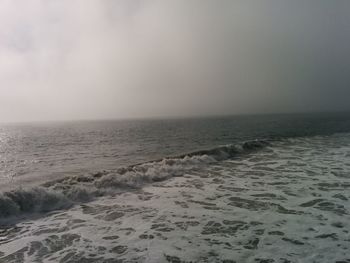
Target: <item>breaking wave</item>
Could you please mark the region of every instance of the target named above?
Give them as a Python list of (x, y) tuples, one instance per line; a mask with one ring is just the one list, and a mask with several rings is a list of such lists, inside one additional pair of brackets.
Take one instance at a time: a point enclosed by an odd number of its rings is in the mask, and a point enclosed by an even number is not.
[(34, 188), (26, 189), (21, 188), (0, 194), (0, 219), (2, 219), (29, 213), (39, 213), (68, 208), (76, 203), (87, 202), (92, 200), (96, 197), (116, 192), (141, 188), (145, 184), (162, 181), (174, 177), (182, 176), (187, 172), (198, 166), (220, 161), (261, 149), (269, 145), (269, 141), (259, 140), (245, 142), (240, 145), (228, 145), (206, 150), (202, 150), (176, 156), (120, 168), (114, 171), (104, 171), (93, 174), (66, 177), (62, 179), (48, 182), (40, 186)]

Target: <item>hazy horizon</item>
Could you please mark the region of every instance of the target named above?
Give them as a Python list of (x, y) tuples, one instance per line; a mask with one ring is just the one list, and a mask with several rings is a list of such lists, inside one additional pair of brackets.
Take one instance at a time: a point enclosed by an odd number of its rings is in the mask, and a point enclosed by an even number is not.
[(176, 115), (156, 116), (148, 116), (140, 117), (136, 116), (132, 117), (125, 117), (95, 118), (76, 118), (68, 119), (70, 118), (58, 119), (30, 119), (22, 120), (4, 121), (0, 121), (0, 125), (2, 124), (6, 125), (7, 124), (11, 125), (12, 124), (16, 125), (17, 124), (54, 123), (86, 122), (98, 122), (131, 121), (146, 121), (179, 120), (194, 120), (220, 118), (226, 118), (255, 117), (259, 116), (263, 117), (276, 116), (305, 116), (332, 115), (339, 116), (346, 114), (350, 114), (350, 110), (340, 110), (336, 111), (311, 111), (307, 112), (303, 111), (299, 112), (259, 112), (231, 114), (230, 113), (226, 114), (189, 115), (183, 116)]
[(109, 0), (95, 1), (9, 1), (0, 1), (0, 123), (14, 122), (148, 118), (221, 116), (226, 115), (349, 111), (350, 55), (350, 2), (345, 0), (333, 1), (320, 0), (292, 1), (265, 0), (261, 1), (212, 1), (208, 0), (174, 1), (151, 0), (147, 1), (113, 1)]
[(349, 262), (350, 202), (350, 0), (56, 0), (0, 0), (0, 262), (251, 262), (320, 262)]

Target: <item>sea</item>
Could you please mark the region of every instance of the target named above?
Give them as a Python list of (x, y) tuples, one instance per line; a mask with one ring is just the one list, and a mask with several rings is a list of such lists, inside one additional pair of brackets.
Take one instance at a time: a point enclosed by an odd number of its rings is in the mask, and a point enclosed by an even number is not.
[(350, 113), (312, 113), (306, 114), (283, 114), (190, 118), (14, 123), (0, 124), (0, 262), (168, 262), (285, 263), (291, 262), (350, 263)]

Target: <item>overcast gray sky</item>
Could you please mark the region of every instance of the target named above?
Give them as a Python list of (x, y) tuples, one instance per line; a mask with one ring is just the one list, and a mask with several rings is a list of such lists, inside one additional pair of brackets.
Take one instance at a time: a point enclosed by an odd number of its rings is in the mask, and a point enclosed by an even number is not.
[(79, 0), (22, 0), (0, 0), (0, 121), (120, 118), (162, 116), (182, 116), (227, 114), (343, 110), (350, 110), (350, 1), (346, 0), (226, 0)]

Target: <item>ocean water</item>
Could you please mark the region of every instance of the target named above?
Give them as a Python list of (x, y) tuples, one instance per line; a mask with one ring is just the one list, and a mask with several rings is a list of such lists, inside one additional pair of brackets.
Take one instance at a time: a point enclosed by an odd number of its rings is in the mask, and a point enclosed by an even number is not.
[(329, 114), (244, 116), (218, 118), (122, 121), (102, 121), (59, 123), (4, 124), (0, 126), (0, 262), (350, 262), (350, 193), (350, 114)]

